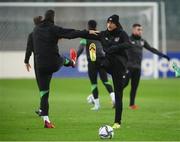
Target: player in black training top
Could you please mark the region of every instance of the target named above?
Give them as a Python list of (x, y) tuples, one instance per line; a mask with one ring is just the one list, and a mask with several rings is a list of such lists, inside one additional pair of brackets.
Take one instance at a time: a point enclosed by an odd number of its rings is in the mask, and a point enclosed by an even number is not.
[[(29, 60), (31, 55), (33, 52), (33, 41), (32, 37), (33, 39), (32, 35), (32, 31), (28, 36), (26, 49), (24, 62), (27, 70), (29, 73), (31, 66), (29, 63)], [(43, 18), (42, 16), (36, 16), (38, 17), (34, 17), (33, 20), (35, 26), (39, 25), (41, 22)]]
[[(40, 93), (41, 98), (40, 103), (40, 114), (42, 117), (44, 121), (44, 127), (47, 128), (54, 128), (54, 126), (50, 121), (48, 116), (49, 112), (49, 100), (48, 102), (49, 95), (49, 91), (50, 83), (52, 76), (52, 74), (60, 69), (63, 64), (71, 64), (69, 60), (64, 60), (64, 56), (63, 58), (59, 53), (58, 45), (57, 44), (59, 39), (64, 38), (70, 39), (80, 37), (84, 38), (84, 31), (80, 31), (72, 29), (67, 29), (54, 25), (54, 20), (55, 12), (52, 10), (47, 10), (45, 14), (45, 19), (40, 22), (34, 29), (30, 37), (28, 38), (33, 37), (30, 39), (28, 39), (28, 45), (26, 46), (31, 46), (33, 47), (34, 59), (34, 63), (36, 78)], [(30, 66), (28, 65), (27, 58), (25, 56), (25, 62), (28, 70)], [(85, 31), (85, 35), (86, 34), (92, 33), (89, 31)], [(92, 32), (93, 35), (96, 32)]]
[(102, 31), (97, 35), (91, 35), (87, 34), (84, 38), (89, 39), (99, 40), (101, 42), (103, 49), (105, 53), (105, 57), (101, 62), (101, 66), (105, 68), (107, 72), (111, 74), (113, 82), (115, 95), (115, 118), (113, 128), (116, 129), (120, 128), (121, 120), (122, 116), (123, 104), (122, 100), (123, 96), (124, 79), (123, 77), (125, 74), (127, 68), (127, 64), (128, 60), (127, 50), (133, 46), (135, 46), (130, 43), (129, 37), (125, 31), (123, 30), (121, 25), (119, 22), (119, 16), (117, 15), (111, 15), (107, 20), (107, 30), (103, 31)]
[[(34, 52), (33, 45), (33, 36), (32, 38), (33, 33), (31, 32), (28, 37), (26, 50), (24, 62), (27, 70), (29, 73), (31, 66), (29, 62), (30, 57), (33, 52)], [(63, 62), (63, 65), (67, 67), (72, 66), (70, 67), (75, 67), (75, 60), (72, 60), (67, 58), (63, 56), (62, 58)], [(42, 16), (38, 16), (33, 18), (34, 24), (35, 26), (39, 25), (42, 21), (43, 17)], [(38, 77), (37, 72), (36, 63), (34, 59), (34, 67), (35, 75), (37, 83), (38, 84), (39, 84), (38, 79), (39, 75)], [(35, 111), (39, 116), (41, 116), (41, 112), (42, 112), (41, 108), (41, 104), (39, 110)]]
[(136, 109), (139, 107), (135, 104), (135, 100), (137, 89), (138, 87), (141, 74), (141, 64), (143, 52), (143, 48), (144, 48), (157, 55), (161, 57), (163, 57), (169, 60), (169, 57), (166, 55), (165, 55), (154, 48), (151, 47), (147, 41), (142, 38), (143, 28), (140, 24), (133, 24), (132, 29), (132, 35), (130, 36), (130, 40), (132, 44), (137, 45), (138, 45), (128, 50), (128, 55), (129, 59), (128, 64), (128, 68), (124, 86), (126, 87), (128, 85), (130, 78), (131, 80), (131, 84), (130, 99), (130, 103), (129, 105), (131, 109)]
[[(86, 49), (86, 53), (88, 64), (88, 73), (91, 84), (91, 90), (92, 94), (88, 96), (87, 100), (88, 100), (89, 103), (93, 103), (94, 105), (94, 107), (90, 109), (93, 110), (98, 110), (100, 107), (99, 99), (98, 94), (97, 80), (98, 72), (100, 77), (100, 78), (110, 95), (112, 102), (113, 106), (115, 103), (115, 98), (112, 86), (108, 80), (107, 74), (104, 68), (102, 68), (100, 64), (103, 57), (104, 59), (105, 55), (105, 54), (102, 48), (102, 46), (100, 42), (96, 40), (82, 39), (81, 38), (79, 48), (77, 52), (77, 54), (78, 58), (82, 53), (84, 51), (84, 47)], [(96, 30), (97, 22), (94, 20), (89, 20), (88, 23), (88, 30)]]
[[(31, 56), (34, 51), (32, 50), (34, 50), (33, 47), (33, 36), (32, 38), (33, 33), (31, 32), (28, 36), (27, 42), (27, 46), (26, 49), (24, 62), (27, 70), (29, 73), (31, 66), (29, 63), (29, 60)], [(64, 59), (63, 65), (67, 67), (70, 66), (75, 67), (75, 63), (74, 61), (67, 58), (63, 56), (63, 61)], [(42, 21), (43, 17), (41, 16), (37, 16), (33, 18), (34, 24), (35, 26), (39, 25)], [(35, 68), (35, 65), (34, 66)], [(35, 72), (36, 74), (36, 71)]]

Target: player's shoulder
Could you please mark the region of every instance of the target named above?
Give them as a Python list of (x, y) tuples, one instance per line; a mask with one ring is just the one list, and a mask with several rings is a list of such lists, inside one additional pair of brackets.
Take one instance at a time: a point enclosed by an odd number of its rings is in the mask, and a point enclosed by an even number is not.
[(118, 36), (125, 38), (123, 37), (128, 37), (129, 39), (129, 37), (126, 31), (121, 28), (119, 28), (116, 33), (116, 35), (120, 35)]
[(124, 29), (120, 28), (118, 28), (117, 31), (117, 33), (127, 33)]
[(29, 33), (28, 37), (32, 37), (33, 36), (33, 32)]
[(142, 41), (145, 45), (147, 43), (148, 44), (147, 40), (143, 38), (141, 38), (141, 43)]
[(51, 28), (56, 29), (63, 30), (64, 28), (60, 26), (56, 25), (50, 25)]

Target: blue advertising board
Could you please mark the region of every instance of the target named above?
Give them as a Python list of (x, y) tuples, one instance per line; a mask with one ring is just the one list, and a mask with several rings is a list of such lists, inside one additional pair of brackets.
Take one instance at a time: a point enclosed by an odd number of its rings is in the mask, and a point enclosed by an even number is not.
[[(77, 64), (75, 68), (69, 67), (63, 67), (57, 72), (52, 76), (56, 77), (86, 77), (88, 76), (87, 71), (88, 70), (87, 65), (86, 55), (84, 54), (82, 54), (78, 59), (78, 60)], [(174, 62), (178, 65), (180, 66), (180, 52), (168, 52), (168, 56), (171, 58), (169, 62), (165, 59), (163, 58), (159, 58), (156, 64), (157, 64), (157, 68), (156, 71), (158, 71), (158, 76), (161, 77), (174, 77), (174, 72), (172, 67), (172, 63)], [(141, 76), (145, 78), (153, 78), (154, 71), (154, 63), (153, 54), (151, 53), (147, 53), (145, 54), (144, 54), (142, 62), (142, 71)], [(68, 57), (69, 55), (67, 54), (63, 54)]]

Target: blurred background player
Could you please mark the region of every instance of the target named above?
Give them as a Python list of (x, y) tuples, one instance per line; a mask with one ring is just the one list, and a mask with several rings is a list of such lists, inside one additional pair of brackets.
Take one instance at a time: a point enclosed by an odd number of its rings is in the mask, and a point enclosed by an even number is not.
[[(105, 57), (105, 54), (102, 48), (102, 46), (100, 42), (96, 40), (82, 39), (81, 38), (79, 48), (77, 52), (77, 57), (79, 57), (82, 53), (84, 50), (85, 47), (86, 49), (86, 53), (88, 64), (88, 73), (91, 84), (91, 90), (92, 94), (86, 99), (90, 101), (89, 103), (93, 103), (94, 105), (94, 107), (90, 109), (93, 110), (98, 110), (100, 107), (98, 92), (97, 80), (98, 74), (99, 73), (100, 78), (110, 95), (112, 102), (112, 103), (114, 107), (115, 99), (113, 89), (109, 81), (108, 80), (107, 74), (104, 68), (101, 67), (100, 64), (101, 59)], [(89, 20), (88, 23), (88, 30), (96, 30), (97, 22), (94, 20)]]
[(147, 41), (142, 38), (143, 31), (143, 27), (139, 24), (133, 24), (132, 29), (132, 34), (130, 37), (131, 43), (139, 46), (134, 46), (134, 47), (128, 50), (128, 68), (125, 80), (125, 87), (128, 85), (129, 81), (130, 80), (131, 80), (131, 84), (130, 99), (129, 107), (132, 109), (136, 109), (139, 107), (135, 104), (135, 100), (137, 89), (138, 87), (141, 74), (141, 64), (143, 52), (143, 48), (144, 48), (157, 55), (161, 57), (163, 57), (169, 60), (169, 57), (166, 55), (160, 52), (154, 48), (151, 47)]

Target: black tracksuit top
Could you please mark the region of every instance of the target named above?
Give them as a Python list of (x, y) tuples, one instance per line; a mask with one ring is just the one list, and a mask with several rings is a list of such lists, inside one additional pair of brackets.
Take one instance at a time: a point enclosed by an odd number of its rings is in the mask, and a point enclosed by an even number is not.
[(28, 36), (27, 44), (25, 56), (24, 63), (28, 64), (29, 62), (30, 57), (33, 51), (33, 39), (32, 34), (31, 32)]
[[(129, 42), (130, 42), (129, 38), (127, 34), (124, 30), (120, 29), (117, 29), (111, 32), (107, 31), (109, 30), (102, 31), (97, 35), (90, 35), (88, 31), (80, 31), (72, 29), (66, 29), (56, 26), (52, 23), (48, 21), (43, 21), (40, 25), (35, 27), (32, 34), (31, 38), (28, 38), (28, 43), (26, 52), (25, 63), (27, 63), (29, 58), (28, 56), (31, 55), (29, 51), (33, 51), (35, 57), (34, 61), (37, 67), (45, 67), (49, 66), (58, 65), (60, 64), (60, 57), (58, 48), (57, 44), (59, 38), (66, 38), (70, 39), (80, 37), (87, 39), (95, 40), (99, 40), (101, 42), (103, 49), (105, 52), (107, 57), (110, 58), (114, 58), (114, 60), (119, 60), (122, 64), (126, 65), (128, 57), (127, 55), (127, 51), (123, 49), (129, 48)], [(31, 48), (33, 50), (28, 50), (28, 46), (29, 47), (33, 45), (33, 49)]]
[(36, 66), (37, 68), (42, 67), (48, 67), (57, 66), (61, 64), (62, 64), (62, 62), (59, 53), (58, 45), (58, 40), (61, 38), (71, 39), (79, 37), (83, 37), (83, 34), (87, 34), (89, 32), (85, 31), (87, 32), (71, 29), (67, 29), (54, 25), (54, 23), (49, 21), (43, 21), (40, 25), (36, 26), (33, 31), (33, 46)]
[(96, 58), (98, 58), (96, 59), (101, 58), (105, 56), (105, 54), (103, 50), (102, 46), (100, 42), (96, 40), (84, 39), (80, 40), (82, 41), (82, 40), (86, 42), (84, 43), (80, 43), (79, 49), (78, 49), (77, 53), (78, 57), (81, 55), (84, 50), (85, 47), (86, 49), (86, 54), (88, 62), (90, 62), (91, 61), (90, 56), (89, 50), (90, 46), (90, 45), (94, 43), (96, 47)]
[(101, 42), (102, 46), (107, 58), (109, 58), (109, 60), (113, 62), (115, 60), (120, 62), (125, 66), (126, 66), (128, 58), (127, 51), (125, 49), (131, 48), (130, 47), (129, 45), (130, 43), (129, 37), (125, 31), (119, 28), (118, 28), (113, 31), (107, 31), (109, 30), (101, 31), (97, 36), (95, 35), (91, 35), (87, 34), (85, 38), (91, 39), (98, 40)]
[(167, 56), (165, 55), (154, 48), (151, 47), (147, 41), (140, 37), (139, 36), (131, 35), (130, 38), (131, 44), (135, 45), (139, 45), (138, 46), (134, 46), (128, 50), (127, 49), (128, 53), (128, 60), (129, 58), (128, 64), (128, 68), (141, 68), (141, 64), (143, 53), (143, 48), (144, 48), (159, 56), (164, 57), (162, 56)]

